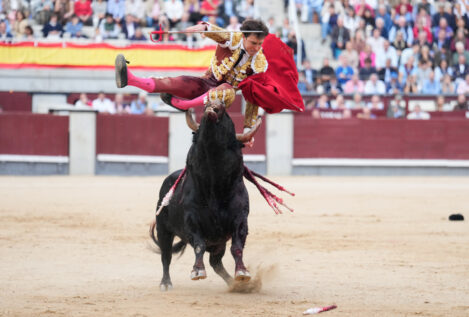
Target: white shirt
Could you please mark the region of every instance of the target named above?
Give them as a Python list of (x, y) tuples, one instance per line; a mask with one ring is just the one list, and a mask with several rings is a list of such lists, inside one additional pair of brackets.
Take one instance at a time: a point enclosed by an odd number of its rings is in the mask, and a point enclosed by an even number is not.
[(370, 80), (368, 80), (365, 85), (364, 92), (366, 94), (371, 94), (369, 95), (378, 94), (385, 94), (386, 92), (386, 88), (384, 83), (380, 80), (378, 80), (374, 83)]
[(113, 114), (115, 113), (114, 103), (109, 99), (107, 98), (105, 98), (102, 100), (98, 98), (94, 100), (93, 99), (92, 106), (93, 109), (98, 111), (99, 112), (107, 112)]

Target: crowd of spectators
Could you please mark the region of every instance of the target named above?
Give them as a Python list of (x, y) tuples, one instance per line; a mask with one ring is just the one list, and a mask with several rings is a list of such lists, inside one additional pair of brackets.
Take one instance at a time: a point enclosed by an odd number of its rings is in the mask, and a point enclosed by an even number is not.
[[(30, 40), (44, 38), (52, 39), (88, 37), (98, 42), (108, 39), (125, 39), (137, 41), (148, 41), (149, 34), (142, 33), (142, 28), (173, 30), (183, 29), (201, 21), (207, 21), (234, 30), (239, 29), (241, 22), (247, 18), (259, 18), (259, 13), (253, 0), (86, 0), (0, 0), (0, 41), (7, 41), (12, 39), (23, 40)], [(197, 40), (197, 38), (188, 38), (183, 34), (177, 36), (165, 36), (163, 41), (176, 41)], [(39, 34), (34, 33), (34, 26), (41, 26)], [(84, 27), (88, 27), (88, 32), (84, 32)]]
[[(469, 93), (469, 0), (440, 1), (424, 0), (296, 0), (302, 23), (320, 23), (322, 42), (330, 41), (331, 55), (339, 66), (332, 68), (328, 58), (324, 59), (322, 67), (313, 70), (309, 61), (305, 59), (299, 71), (299, 88), (302, 93), (315, 93), (339, 102), (325, 104), (321, 96), (307, 106), (314, 108), (336, 108), (344, 94), (354, 95), (351, 101), (343, 104), (345, 109), (369, 108), (382, 109), (379, 103), (364, 105), (355, 102), (355, 96), (370, 95), (375, 99), (383, 95), (420, 94), (430, 95), (453, 94), (465, 96)], [(417, 110), (419, 114), (410, 117), (427, 117)], [(439, 110), (454, 110), (449, 107), (440, 107)], [(466, 105), (458, 108), (469, 110)], [(400, 108), (398, 116), (403, 115)]]

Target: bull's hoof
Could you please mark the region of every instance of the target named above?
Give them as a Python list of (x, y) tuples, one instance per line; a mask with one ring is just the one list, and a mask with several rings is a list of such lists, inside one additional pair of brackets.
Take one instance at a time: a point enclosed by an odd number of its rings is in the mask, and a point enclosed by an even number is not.
[(194, 280), (205, 279), (207, 277), (206, 272), (205, 270), (193, 270), (191, 273), (191, 279)]
[(171, 290), (173, 287), (171, 283), (165, 284), (161, 283), (163, 284), (160, 284), (160, 291), (165, 292)]
[(251, 278), (251, 277), (250, 273), (246, 270), (239, 270), (235, 272), (235, 280), (238, 281), (246, 282), (250, 280)]

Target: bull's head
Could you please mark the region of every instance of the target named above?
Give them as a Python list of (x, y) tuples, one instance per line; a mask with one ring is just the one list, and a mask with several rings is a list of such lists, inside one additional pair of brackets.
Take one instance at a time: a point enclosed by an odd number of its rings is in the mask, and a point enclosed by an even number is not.
[[(223, 116), (225, 112), (225, 108), (223, 103), (219, 101), (214, 101), (212, 102), (208, 102), (205, 108), (204, 116), (207, 116), (207, 119), (213, 121), (217, 121)], [(236, 134), (237, 140), (243, 143), (248, 142), (255, 135), (259, 128), (263, 120), (259, 117), (253, 127), (241, 134)], [(186, 113), (186, 121), (189, 127), (195, 132), (199, 129), (199, 124), (195, 120), (194, 115), (194, 111), (191, 107)]]

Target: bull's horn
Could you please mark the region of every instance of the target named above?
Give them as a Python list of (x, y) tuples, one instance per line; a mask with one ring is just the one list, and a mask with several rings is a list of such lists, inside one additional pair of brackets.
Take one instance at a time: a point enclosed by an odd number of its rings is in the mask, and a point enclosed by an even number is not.
[(187, 110), (185, 115), (186, 117), (186, 121), (188, 126), (195, 132), (198, 130), (199, 126), (199, 125), (194, 119), (194, 112), (193, 108), (191, 108)]
[(237, 140), (243, 143), (247, 142), (255, 135), (259, 128), (262, 122), (262, 119), (259, 117), (253, 127), (248, 131), (242, 134), (236, 134), (236, 136)]

